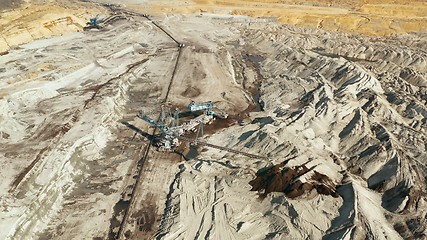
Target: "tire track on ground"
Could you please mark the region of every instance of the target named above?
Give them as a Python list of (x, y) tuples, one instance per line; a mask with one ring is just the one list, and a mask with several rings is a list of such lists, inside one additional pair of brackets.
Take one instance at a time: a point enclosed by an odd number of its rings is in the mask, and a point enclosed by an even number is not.
[[(144, 170), (144, 165), (148, 160), (148, 156), (153, 142), (153, 138), (150, 138), (150, 142), (146, 146), (143, 151), (142, 155), (137, 164), (137, 175), (135, 176), (136, 180), (135, 184), (132, 187), (128, 204), (125, 208), (123, 218), (121, 219), (118, 231), (115, 233), (113, 224), (110, 228), (109, 238), (117, 239), (121, 239), (125, 238), (124, 234), (128, 221), (130, 215), (131, 215), (133, 208), (135, 204), (135, 196), (139, 185), (141, 185), (141, 177)], [(130, 11), (117, 8), (117, 7), (109, 5), (108, 7), (113, 11), (122, 11), (122, 12), (143, 17), (150, 21), (154, 26), (166, 34), (173, 41), (178, 45), (178, 54), (167, 90), (164, 98), (162, 104), (167, 103), (169, 96), (175, 77), (178, 67), (184, 45), (176, 40), (173, 36), (157, 23), (150, 19), (148, 15)], [(157, 133), (158, 129), (156, 126), (151, 134), (154, 135)], [(157, 122), (161, 118), (161, 114), (158, 115)], [(123, 197), (119, 200), (118, 204), (123, 201)], [(115, 215), (111, 218), (114, 219)]]

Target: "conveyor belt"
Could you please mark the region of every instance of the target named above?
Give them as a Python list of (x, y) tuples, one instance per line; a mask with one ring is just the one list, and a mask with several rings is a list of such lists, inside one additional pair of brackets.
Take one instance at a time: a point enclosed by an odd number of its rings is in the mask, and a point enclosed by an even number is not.
[(212, 144), (202, 141), (189, 138), (181, 136), (180, 136), (177, 138), (183, 141), (194, 143), (194, 144), (199, 145), (210, 147), (222, 150), (229, 152), (243, 155), (248, 157), (262, 159), (267, 159), (267, 157), (257, 155), (248, 153), (225, 147)]

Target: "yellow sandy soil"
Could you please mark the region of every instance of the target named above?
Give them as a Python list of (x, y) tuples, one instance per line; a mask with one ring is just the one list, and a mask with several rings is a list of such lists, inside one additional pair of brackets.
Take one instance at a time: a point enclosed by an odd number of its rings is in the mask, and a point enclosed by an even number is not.
[(55, 4), (28, 4), (16, 9), (7, 11), (0, 13), (0, 53), (6, 51), (11, 47), (21, 44), (29, 42), (33, 40), (55, 35), (60, 35), (72, 32), (81, 31), (86, 24), (88, 18), (95, 15), (101, 11), (106, 11), (99, 8), (90, 8), (86, 5), (77, 4), (62, 6)]
[(357, 34), (359, 33), (374, 36), (387, 36), (394, 34), (423, 31), (427, 30), (427, 1), (381, 0), (358, 0), (354, 1), (344, 0), (322, 0), (318, 1), (308, 0), (295, 1), (287, 0), (238, 0), (230, 1), (200, 0), (187, 1), (189, 0), (163, 1), (152, 0), (143, 5), (129, 5), (133, 8), (143, 10), (150, 14), (195, 13), (216, 13), (242, 15), (246, 15), (254, 17), (276, 17), (278, 21), (285, 24), (301, 26), (321, 28), (334, 31), (340, 31)]
[[(394, 34), (423, 31), (427, 31), (427, 2), (423, 0), (408, 1), (402, 0), (357, 0), (353, 1), (345, 0), (237, 0), (230, 1), (202, 0), (147, 0), (149, 1), (137, 4), (125, 4), (130, 8), (153, 15), (160, 14), (189, 13), (210, 13), (244, 15), (255, 17), (275, 17), (280, 22), (286, 24), (300, 26), (320, 28), (328, 30), (375, 36), (388, 36)], [(11, 47), (45, 37), (80, 31), (90, 17), (94, 16), (98, 13), (105, 13), (106, 10), (96, 6), (69, 1), (65, 6), (63, 0), (60, 5), (52, 2), (48, 4), (25, 4), (18, 9), (8, 11), (0, 13), (0, 53), (6, 51)]]

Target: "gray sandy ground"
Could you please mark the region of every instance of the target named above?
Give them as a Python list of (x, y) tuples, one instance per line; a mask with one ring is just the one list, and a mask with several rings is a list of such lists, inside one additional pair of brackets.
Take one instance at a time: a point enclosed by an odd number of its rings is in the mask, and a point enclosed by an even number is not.
[(21, 3), (21, 1), (19, 0), (4, 0), (0, 1), (0, 11), (1, 11), (14, 8), (19, 7), (19, 6)]

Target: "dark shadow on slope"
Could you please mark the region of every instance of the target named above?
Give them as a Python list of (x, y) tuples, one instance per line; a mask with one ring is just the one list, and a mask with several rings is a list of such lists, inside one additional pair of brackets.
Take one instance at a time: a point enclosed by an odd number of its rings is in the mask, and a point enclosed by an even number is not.
[(253, 131), (249, 131), (241, 134), (238, 138), (240, 141), (243, 141), (249, 138), (252, 134), (256, 132), (256, 130), (251, 130)]
[(145, 132), (133, 125), (126, 121), (122, 121), (124, 122), (120, 122), (124, 125), (130, 129), (141, 135), (149, 140), (151, 140), (153, 137), (154, 136), (150, 134), (146, 132)]
[(368, 186), (369, 188), (377, 191), (381, 191), (382, 189), (384, 184), (398, 174), (399, 160), (399, 156), (396, 154), (378, 171), (374, 174), (369, 177), (367, 183), (368, 181)]
[(355, 212), (354, 208), (355, 198), (353, 188), (351, 183), (347, 183), (349, 184), (342, 185), (337, 188), (337, 191), (343, 200), (343, 204), (339, 210), (339, 216), (334, 219), (331, 223), (331, 227), (326, 231), (326, 235), (323, 236), (322, 240), (336, 240), (343, 239), (343, 234), (350, 228), (354, 225)]
[(397, 212), (405, 199), (410, 193), (410, 189), (406, 186), (404, 181), (402, 181), (394, 187), (384, 192), (383, 196), (382, 197), (382, 204), (381, 202), (382, 207), (386, 209), (391, 212)]
[(258, 124), (258, 123), (260, 124), (260, 128), (264, 127), (266, 125), (274, 123), (274, 119), (273, 119), (270, 117), (259, 117), (261, 118), (256, 118), (250, 123), (253, 124)]
[(347, 135), (351, 133), (352, 129), (356, 126), (357, 122), (360, 120), (361, 116), (360, 112), (358, 109), (355, 113), (353, 118), (352, 119), (344, 129), (339, 133), (339, 137), (342, 139), (346, 137)]

